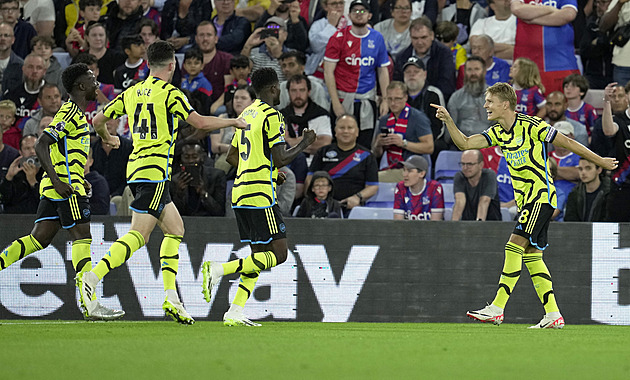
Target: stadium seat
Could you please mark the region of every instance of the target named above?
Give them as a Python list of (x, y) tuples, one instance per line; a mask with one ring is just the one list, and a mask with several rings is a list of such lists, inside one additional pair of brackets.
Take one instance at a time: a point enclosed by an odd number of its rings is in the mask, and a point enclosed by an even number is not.
[(603, 97), (604, 99), (604, 90), (600, 89), (589, 89), (586, 94), (583, 100), (584, 102), (589, 104), (593, 106), (596, 110), (598, 115), (602, 115), (604, 104)]
[(445, 208), (444, 213), (444, 220), (446, 221), (450, 221), (452, 218), (452, 211), (453, 213), (452, 207), (447, 207), (449, 208)]
[(435, 179), (443, 183), (446, 182), (452, 182), (455, 174), (460, 171), (459, 164), (461, 157), (462, 151), (441, 151), (438, 156), (436, 160), (435, 169)]
[(444, 198), (445, 208), (452, 208), (455, 202), (453, 188), (453, 183), (442, 183), (443, 193)]
[(117, 207), (115, 203), (111, 202), (110, 202), (109, 206), (110, 215), (112, 216), (116, 215), (117, 211)]
[(349, 214), (348, 219), (372, 219), (393, 220), (393, 208), (386, 208), (366, 207), (358, 206), (351, 209)]
[(501, 210), (502, 221), (513, 221), (514, 219), (511, 214), (508, 208), (502, 207)]
[(387, 208), (393, 208), (394, 200), (394, 191), (397, 184), (395, 183), (391, 183), (381, 182), (378, 186), (378, 190), (376, 194), (372, 197), (367, 200), (365, 207)]

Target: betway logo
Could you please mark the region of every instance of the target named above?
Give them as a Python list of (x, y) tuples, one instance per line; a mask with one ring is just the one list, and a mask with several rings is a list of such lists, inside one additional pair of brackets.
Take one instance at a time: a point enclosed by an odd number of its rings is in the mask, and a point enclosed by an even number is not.
[(354, 66), (373, 66), (375, 62), (374, 58), (372, 56), (362, 57), (357, 57), (354, 53), (350, 56), (345, 58), (345, 62), (349, 65)]
[[(294, 251), (289, 251), (287, 261), (281, 265), (262, 272), (257, 283), (257, 288), (269, 288), (268, 297), (257, 300), (255, 291), (247, 303), (247, 314), (251, 319), (273, 318), (286, 320), (297, 319), (298, 301), (298, 257), (309, 281), (299, 280), (310, 285), (321, 309), (324, 322), (346, 322), (350, 316), (379, 250), (378, 246), (355, 245), (351, 248), (340, 278), (335, 277), (324, 245), (296, 245)], [(28, 260), (36, 259), (40, 265), (22, 268), (21, 264), (17, 263), (2, 271), (2, 290), (0, 294), (0, 303), (11, 313), (24, 317), (39, 317), (53, 313), (64, 306), (64, 301), (51, 291), (60, 285), (73, 286), (74, 273), (70, 264), (72, 257), (71, 244), (67, 244), (65, 255), (52, 246), (29, 256)], [(132, 257), (126, 264), (137, 300), (126, 300), (138, 304), (144, 317), (163, 317), (164, 313), (161, 306), (164, 300), (161, 271), (153, 269), (147, 248), (143, 247), (134, 253)], [(195, 318), (204, 318), (208, 316), (216, 298), (217, 290), (229, 285), (227, 304), (231, 303), (238, 288), (238, 276), (233, 280), (223, 279), (213, 290), (212, 303), (206, 303), (201, 296), (201, 283), (203, 278), (198, 262), (194, 270), (187, 245), (183, 242), (179, 248), (179, 264), (177, 282), (179, 292), (188, 312)], [(244, 258), (251, 253), (249, 245), (235, 251), (232, 243), (208, 243), (205, 247), (202, 260), (225, 262), (235, 257)], [(93, 261), (93, 266), (103, 257), (113, 242), (103, 240), (105, 227), (102, 223), (91, 222)], [(122, 309), (118, 296), (103, 297), (103, 283), (96, 287), (96, 294), (100, 302), (107, 307)], [(114, 227), (118, 237), (128, 233), (130, 223), (115, 223)], [(78, 292), (75, 287), (75, 305), (79, 308)], [(104, 283), (111, 289), (106, 276)], [(37, 292), (32, 291), (34, 285), (39, 288)]]

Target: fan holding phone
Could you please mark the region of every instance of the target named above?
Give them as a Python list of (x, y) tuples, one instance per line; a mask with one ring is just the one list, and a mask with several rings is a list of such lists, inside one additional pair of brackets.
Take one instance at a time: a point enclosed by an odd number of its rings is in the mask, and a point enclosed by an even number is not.
[(253, 62), (253, 67), (252, 72), (263, 67), (272, 67), (276, 72), (280, 81), (286, 80), (282, 72), (279, 58), (286, 49), (285, 44), (288, 34), (285, 20), (279, 17), (275, 16), (268, 18), (263, 27), (257, 28), (246, 41), (241, 54), (245, 56), (249, 56)]

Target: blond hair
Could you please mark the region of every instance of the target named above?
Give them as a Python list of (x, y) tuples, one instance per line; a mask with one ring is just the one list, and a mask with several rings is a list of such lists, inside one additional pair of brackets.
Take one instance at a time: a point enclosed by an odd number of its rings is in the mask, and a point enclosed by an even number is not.
[(542, 83), (540, 74), (538, 66), (531, 60), (527, 58), (521, 57), (515, 60), (514, 64), (518, 63), (518, 71), (513, 79), (514, 83), (525, 89), (528, 89), (537, 86), (543, 94), (545, 92), (545, 88)]
[(11, 111), (14, 115), (16, 114), (17, 110), (16, 106), (14, 102), (10, 100), (3, 100), (1, 101), (0, 102), (0, 109), (7, 109)]
[(497, 97), (501, 101), (508, 101), (511, 110), (513, 111), (516, 109), (517, 99), (515, 91), (513, 87), (506, 83), (498, 82), (491, 86), (486, 89), (486, 93)]

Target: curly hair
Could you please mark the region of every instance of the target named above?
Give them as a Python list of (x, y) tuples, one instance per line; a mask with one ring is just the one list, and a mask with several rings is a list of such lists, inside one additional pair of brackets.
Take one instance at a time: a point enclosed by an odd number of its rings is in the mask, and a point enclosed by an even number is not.
[(89, 67), (84, 63), (75, 63), (67, 67), (62, 73), (62, 82), (64, 87), (68, 93), (71, 93), (73, 89), (79, 80), (85, 75), (89, 72)]
[(276, 72), (273, 68), (267, 67), (263, 67), (253, 72), (251, 76), (251, 82), (252, 86), (257, 94), (259, 94), (267, 88), (275, 84), (278, 84), (278, 77)]

